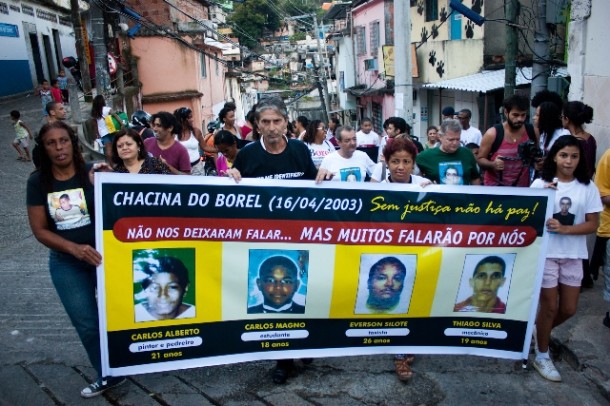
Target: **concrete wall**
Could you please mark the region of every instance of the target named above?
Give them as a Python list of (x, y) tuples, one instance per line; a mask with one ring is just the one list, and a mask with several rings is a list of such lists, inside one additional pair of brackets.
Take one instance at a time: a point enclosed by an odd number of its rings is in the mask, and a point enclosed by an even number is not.
[[(152, 0), (127, 0), (125, 4), (156, 24), (163, 26), (169, 26), (179, 22), (192, 22), (191, 18), (162, 1)], [(174, 0), (172, 3), (178, 8), (184, 11), (189, 15), (201, 20), (208, 20), (208, 9), (202, 6), (201, 1), (187, 0)]]
[[(496, 22), (488, 21), (483, 26), (484, 31), (485, 51), (485, 55), (493, 55), (504, 56), (506, 45), (506, 25), (501, 22)], [(504, 7), (505, 0), (485, 0), (484, 14), (485, 18), (492, 20), (505, 18)], [(520, 17), (520, 21), (527, 20), (529, 27), (534, 27), (534, 22), (527, 18), (531, 16), (528, 12), (537, 4), (532, 0), (520, 0), (519, 2), (523, 10)], [(519, 36), (519, 50), (531, 55), (531, 51), (525, 45), (522, 36)], [(526, 32), (530, 44), (534, 45), (533, 32), (533, 28)]]
[[(5, 13), (0, 13), (0, 23), (4, 24), (1, 31), (3, 34), (0, 38), (0, 78), (0, 97), (32, 90), (39, 83), (39, 79), (44, 78), (49, 80), (55, 77), (59, 69), (57, 57), (76, 56), (72, 26), (69, 22), (69, 10), (59, 11), (31, 1), (9, 1), (6, 5)], [(40, 51), (40, 64), (41, 72), (37, 75), (32, 45), (29, 33), (34, 35)], [(48, 37), (52, 58), (47, 58), (44, 40), (44, 36)], [(17, 32), (17, 37), (6, 36), (11, 32)], [(55, 39), (54, 30), (58, 33), (59, 41)], [(58, 23), (61, 16), (63, 24)]]
[[(336, 38), (338, 51), (336, 55), (337, 59), (336, 63), (337, 93), (339, 98), (339, 102), (341, 110), (355, 109), (355, 97), (344, 91), (345, 89), (355, 85), (354, 50), (352, 37), (344, 36), (346, 37)], [(343, 83), (341, 83), (341, 72), (343, 72)]]
[[(439, 81), (467, 75), (478, 72), (483, 66), (483, 27), (475, 26), (465, 18), (455, 19), (449, 15), (451, 11), (448, 0), (439, 0), (439, 19), (432, 21), (426, 21), (425, 9), (416, 6), (410, 8), (412, 24), (411, 41), (416, 44), (416, 49), (419, 77), (415, 81), (419, 83), (433, 83)], [(451, 24), (460, 24), (461, 39), (451, 40)], [(481, 13), (484, 14), (489, 2), (484, 2), (481, 6)], [(443, 22), (443, 16), (448, 16), (447, 20)], [(432, 35), (434, 31), (438, 32), (436, 36)], [(467, 2), (466, 6), (473, 6)]]
[(610, 9), (606, 0), (581, 0), (572, 2), (571, 18), (568, 36), (568, 71), (571, 77), (569, 100), (579, 100), (591, 106), (594, 110), (594, 118), (592, 123), (587, 126), (587, 130), (596, 138), (598, 146), (598, 159), (610, 145), (610, 112), (607, 108), (607, 100), (610, 93), (610, 66), (605, 48), (608, 32), (607, 24), (610, 19)]
[[(203, 60), (200, 53), (184, 46), (171, 39), (162, 37), (136, 37), (132, 42), (132, 53), (139, 58), (138, 67), (139, 75), (142, 86), (142, 95), (146, 97), (159, 95), (172, 96), (174, 100), (147, 104), (143, 107), (151, 113), (158, 111), (172, 111), (179, 107), (186, 106), (193, 110), (195, 122), (200, 123), (209, 121), (217, 115), (219, 108), (214, 109), (219, 105), (221, 109), (225, 99), (224, 65), (204, 56)], [(198, 92), (203, 94), (202, 98), (194, 97), (180, 97), (187, 92)], [(202, 62), (206, 67), (206, 76), (202, 77)], [(206, 53), (214, 53), (214, 50), (207, 49)], [(216, 50), (216, 55), (220, 58), (220, 50)]]

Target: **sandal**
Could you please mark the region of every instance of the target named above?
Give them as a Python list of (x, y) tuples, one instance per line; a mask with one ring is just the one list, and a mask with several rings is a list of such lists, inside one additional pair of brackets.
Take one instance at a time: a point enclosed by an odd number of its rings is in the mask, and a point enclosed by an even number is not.
[(394, 359), (395, 370), (399, 380), (402, 381), (407, 381), (412, 378), (413, 372), (409, 364), (408, 359), (410, 357), (406, 357), (402, 359)]

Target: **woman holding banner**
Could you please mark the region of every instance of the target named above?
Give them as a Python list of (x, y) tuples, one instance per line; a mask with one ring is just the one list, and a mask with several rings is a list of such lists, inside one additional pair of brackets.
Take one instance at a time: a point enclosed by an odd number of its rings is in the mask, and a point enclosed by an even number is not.
[[(36, 140), (40, 148), (40, 167), (30, 175), (27, 185), (27, 207), (29, 222), (33, 233), (37, 240), (50, 249), (49, 266), (52, 280), (63, 305), (78, 333), (91, 363), (98, 375), (96, 380), (81, 391), (81, 396), (87, 398), (96, 396), (113, 387), (120, 385), (127, 380), (123, 377), (102, 377), (98, 313), (96, 297), (96, 267), (101, 264), (102, 258), (95, 248), (94, 217), (93, 173), (101, 164), (85, 164), (81, 153), (77, 135), (70, 127), (61, 121), (57, 121), (43, 125)], [(80, 208), (82, 216), (73, 221), (59, 220), (50, 215), (60, 206), (60, 197), (66, 195), (70, 198), (70, 203)]]
[(575, 314), (582, 280), (582, 260), (588, 258), (586, 235), (596, 232), (599, 221), (599, 213), (603, 209), (599, 192), (588, 173), (582, 143), (573, 135), (566, 135), (558, 138), (552, 145), (543, 165), (541, 179), (537, 179), (532, 183), (531, 188), (556, 188), (553, 216), (546, 221), (547, 230), (550, 234), (547, 251), (538, 311), (534, 333), (535, 349), (535, 359), (532, 366), (546, 379), (557, 382), (561, 381), (561, 377), (549, 356), (549, 342), (552, 329), (566, 321)]
[[(382, 165), (386, 165), (389, 172), (389, 176), (382, 176), (382, 183), (395, 183), (419, 185), (423, 187), (431, 183), (431, 181), (423, 177), (412, 174), (417, 153), (417, 149), (414, 143), (405, 138), (394, 138), (383, 148), (383, 154), (385, 161)], [(396, 354), (394, 360), (395, 370), (399, 380), (406, 381), (410, 379), (413, 374), (411, 366), (414, 360), (414, 356), (409, 354)]]

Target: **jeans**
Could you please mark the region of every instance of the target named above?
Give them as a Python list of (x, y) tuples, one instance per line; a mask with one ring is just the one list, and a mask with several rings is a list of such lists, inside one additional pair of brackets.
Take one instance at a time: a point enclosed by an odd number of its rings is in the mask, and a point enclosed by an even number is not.
[(68, 254), (51, 250), (49, 258), (49, 265), (52, 281), (63, 305), (74, 326), (87, 353), (90, 361), (97, 373), (101, 378), (101, 356), (98, 311), (96, 297), (96, 267), (79, 260)]

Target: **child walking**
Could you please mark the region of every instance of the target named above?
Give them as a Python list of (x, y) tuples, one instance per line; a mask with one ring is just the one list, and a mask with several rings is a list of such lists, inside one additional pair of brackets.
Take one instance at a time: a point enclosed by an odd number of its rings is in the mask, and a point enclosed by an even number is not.
[(588, 258), (586, 235), (596, 232), (599, 221), (599, 214), (603, 209), (599, 191), (595, 184), (591, 181), (584, 156), (583, 143), (571, 135), (565, 135), (558, 138), (552, 146), (543, 164), (541, 179), (537, 179), (532, 183), (531, 188), (544, 188), (548, 187), (556, 189), (553, 216), (546, 221), (546, 229), (550, 233), (545, 264), (537, 318), (534, 332), (535, 352), (534, 368), (547, 380), (558, 382), (562, 379), (549, 355), (549, 342), (552, 329), (572, 317), (576, 312), (582, 277), (582, 260)]
[(36, 93), (41, 99), (43, 118), (45, 120), (45, 124), (48, 117), (48, 113), (46, 107), (49, 102), (53, 101), (53, 97), (51, 91), (49, 83), (46, 79), (43, 79), (41, 85), (37, 90)]
[(10, 116), (14, 124), (15, 132), (15, 138), (12, 144), (14, 148), (15, 148), (19, 155), (17, 160), (24, 161), (31, 161), (29, 149), (29, 140), (33, 139), (32, 133), (25, 123), (20, 119), (20, 112), (16, 110), (10, 111)]
[(68, 80), (65, 74), (65, 72), (62, 68), (59, 72), (57, 79), (61, 93), (63, 102), (66, 105), (69, 101)]
[(60, 87), (59, 86), (59, 82), (57, 79), (53, 79), (52, 81), (51, 79), (51, 92), (53, 100), (54, 101), (58, 103), (63, 103), (63, 99)]

